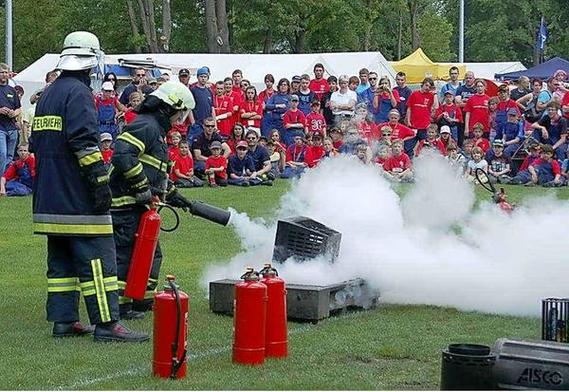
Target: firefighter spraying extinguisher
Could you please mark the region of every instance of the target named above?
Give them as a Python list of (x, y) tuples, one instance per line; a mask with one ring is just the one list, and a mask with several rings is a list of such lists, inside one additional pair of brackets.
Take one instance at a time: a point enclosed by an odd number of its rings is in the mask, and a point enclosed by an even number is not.
[(264, 363), (265, 355), (265, 341), (266, 321), (267, 303), (268, 299), (267, 292), (267, 286), (259, 281), (259, 273), (249, 267), (245, 273), (241, 277), (242, 281), (235, 284), (234, 323), (233, 357), (233, 362), (252, 365), (259, 365)]
[(284, 358), (288, 356), (287, 311), (286, 296), (286, 285), (284, 280), (278, 276), (278, 271), (268, 262), (259, 273), (263, 276), (260, 282), (266, 285), (268, 297), (266, 322), (265, 353), (266, 357)]
[(166, 279), (167, 283), (163, 291), (156, 294), (154, 298), (154, 322), (153, 345), (153, 375), (158, 377), (165, 378), (178, 379), (185, 378), (187, 370), (186, 353), (187, 355), (187, 331), (188, 321), (189, 299), (188, 295), (180, 290), (173, 275), (168, 275)]

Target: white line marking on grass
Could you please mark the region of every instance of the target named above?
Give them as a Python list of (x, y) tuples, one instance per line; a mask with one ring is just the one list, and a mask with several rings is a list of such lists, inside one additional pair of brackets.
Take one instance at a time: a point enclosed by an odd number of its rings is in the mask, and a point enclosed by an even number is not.
[[(147, 366), (132, 367), (128, 369), (116, 372), (102, 377), (90, 378), (79, 380), (72, 384), (62, 385), (52, 388), (55, 390), (74, 390), (106, 381), (127, 376), (135, 376), (145, 372), (150, 372), (150, 366), (146, 365)], [(347, 313), (322, 320), (317, 324), (305, 324), (299, 327), (290, 329), (288, 332), (289, 335), (293, 335), (310, 331), (319, 325), (350, 318), (356, 318), (359, 314), (363, 314), (366, 312), (354, 312), (352, 313)], [(195, 361), (231, 351), (232, 345), (220, 347), (188, 355), (188, 361)]]

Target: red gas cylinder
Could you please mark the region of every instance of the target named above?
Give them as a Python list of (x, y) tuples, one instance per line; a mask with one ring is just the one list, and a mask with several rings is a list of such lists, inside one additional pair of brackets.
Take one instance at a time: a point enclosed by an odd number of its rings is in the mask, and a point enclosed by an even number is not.
[(257, 365), (264, 363), (265, 355), (265, 332), (266, 328), (267, 294), (267, 286), (259, 281), (258, 273), (252, 268), (248, 268), (245, 274), (241, 276), (242, 282), (235, 283), (234, 321), (233, 362), (244, 364)]
[(189, 299), (188, 295), (179, 289), (175, 282), (175, 277), (171, 275), (167, 275), (167, 284), (162, 291), (155, 294), (153, 312), (154, 310), (153, 355), (153, 375), (158, 377), (175, 379), (184, 378), (186, 375), (187, 330), (189, 303)]
[(259, 273), (263, 276), (260, 282), (266, 284), (268, 295), (265, 346), (265, 353), (266, 357), (272, 357), (283, 358), (288, 356), (287, 310), (286, 297), (286, 288), (285, 281), (279, 277), (276, 269), (269, 264), (265, 264), (264, 268)]
[(150, 209), (141, 215), (137, 232), (135, 235), (135, 242), (130, 262), (124, 295), (131, 298), (143, 301), (159, 237), (161, 218), (155, 209)]

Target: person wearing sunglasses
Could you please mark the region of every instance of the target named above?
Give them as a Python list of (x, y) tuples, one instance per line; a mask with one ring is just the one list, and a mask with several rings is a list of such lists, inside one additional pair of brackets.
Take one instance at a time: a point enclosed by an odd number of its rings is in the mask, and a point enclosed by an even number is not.
[(120, 103), (126, 106), (129, 101), (130, 94), (136, 91), (139, 91), (145, 94), (147, 93), (151, 93), (153, 90), (146, 85), (146, 70), (143, 68), (136, 68), (133, 74), (131, 83), (125, 87), (119, 99)]

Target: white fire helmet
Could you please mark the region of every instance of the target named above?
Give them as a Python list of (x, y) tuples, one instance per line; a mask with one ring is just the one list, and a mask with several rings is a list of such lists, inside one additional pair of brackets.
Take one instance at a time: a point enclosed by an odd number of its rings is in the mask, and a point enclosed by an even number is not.
[(189, 88), (183, 84), (177, 81), (167, 81), (158, 87), (155, 91), (150, 94), (156, 97), (174, 109), (183, 112), (182, 118), (185, 118), (191, 109), (195, 108), (195, 100)]
[(63, 49), (60, 55), (60, 59), (58, 63), (57, 68), (62, 70), (75, 71), (91, 69), (97, 66), (103, 54), (100, 48), (100, 44), (98, 38), (92, 33), (84, 31), (76, 31), (67, 35), (64, 41)]

